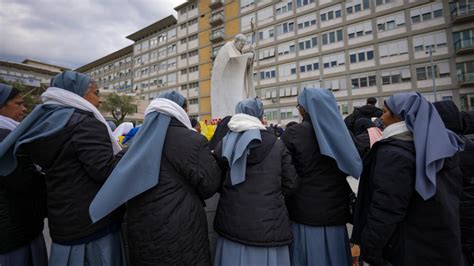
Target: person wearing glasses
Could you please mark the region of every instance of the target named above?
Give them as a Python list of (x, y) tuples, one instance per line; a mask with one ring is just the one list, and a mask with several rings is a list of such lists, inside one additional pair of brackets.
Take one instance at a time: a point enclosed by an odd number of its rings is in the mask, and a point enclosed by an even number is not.
[(292, 223), (294, 240), (290, 248), (291, 264), (296, 265), (306, 266), (313, 265), (350, 265), (352, 260), (346, 225), (351, 219), (349, 204), (352, 191), (346, 179), (349, 175), (358, 178), (362, 170), (362, 165), (360, 157), (349, 132), (339, 112), (334, 95), (328, 89), (314, 88), (306, 88), (299, 94), (297, 108), (303, 119), (302, 123), (288, 127), (281, 137), (292, 156), (300, 181), (298, 189), (286, 199), (286, 203)]
[(52, 243), (49, 265), (123, 265), (120, 227), (123, 213), (119, 209), (93, 224), (89, 216), (88, 208), (91, 201), (109, 176), (120, 157), (121, 147), (114, 138), (108, 124), (97, 108), (100, 103), (100, 93), (95, 82), (89, 76), (73, 71), (66, 71), (52, 78), (50, 86), (42, 96), (43, 104), (37, 106), (7, 138), (0, 143), (0, 175), (6, 175), (12, 172), (17, 165), (16, 154), (22, 149), (44, 175), (47, 194), (47, 215)]

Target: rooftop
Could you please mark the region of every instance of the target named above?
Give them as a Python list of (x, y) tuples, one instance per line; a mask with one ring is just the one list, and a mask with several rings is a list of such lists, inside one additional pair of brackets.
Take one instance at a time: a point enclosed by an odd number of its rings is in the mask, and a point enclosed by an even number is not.
[(117, 51), (107, 55), (92, 62), (78, 68), (74, 71), (82, 72), (85, 72), (95, 67), (99, 66), (126, 55), (129, 54), (131, 55), (133, 51), (133, 45), (130, 45)]
[(162, 31), (163, 30), (170, 26), (175, 25), (177, 22), (176, 18), (172, 15), (169, 16), (154, 23), (136, 32), (131, 34), (126, 37), (127, 38), (136, 42), (142, 38), (143, 38), (156, 32)]

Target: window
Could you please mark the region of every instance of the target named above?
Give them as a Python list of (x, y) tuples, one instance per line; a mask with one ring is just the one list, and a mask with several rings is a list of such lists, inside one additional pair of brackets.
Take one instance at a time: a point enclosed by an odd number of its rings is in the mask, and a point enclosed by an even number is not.
[(198, 54), (198, 50), (193, 50), (195, 51), (191, 51), (188, 53), (188, 57), (191, 57), (199, 55)]
[(319, 59), (317, 58), (313, 59), (301, 61), (299, 64), (300, 68), (300, 73), (310, 72), (319, 70)]
[(353, 26), (348, 26), (347, 29), (348, 38), (351, 39), (352, 39), (369, 35), (372, 35), (372, 25), (371, 21), (367, 21), (359, 24), (351, 25)]
[(258, 36), (260, 41), (270, 38), (274, 37), (274, 30), (272, 26), (271, 28), (267, 28), (260, 30)]
[(291, 6), (293, 5), (292, 0), (290, 0), (283, 3), (280, 3), (276, 4), (276, 15), (282, 15), (288, 12), (292, 11), (293, 7)]
[(241, 0), (240, 3), (240, 8), (243, 9), (248, 7), (254, 4), (255, 0)]
[(260, 78), (261, 80), (272, 79), (276, 77), (276, 70), (274, 69), (266, 69), (268, 70), (264, 70), (260, 71)]
[(183, 75), (187, 74), (187, 69), (182, 69), (181, 71), (181, 75)]
[(255, 15), (253, 12), (252, 14), (244, 16), (241, 19), (241, 29), (248, 28), (252, 25), (251, 24), (252, 21), (255, 22)]
[[(297, 91), (297, 87), (295, 86), (291, 86), (293, 87), (281, 87), (279, 90), (279, 96), (280, 98), (287, 97), (297, 96), (298, 92)], [(296, 112), (296, 108), (295, 110), (293, 106), (292, 109), (294, 109)]]
[(278, 71), (280, 72), (278, 73), (280, 78), (287, 77), (292, 75), (296, 75), (296, 63), (289, 63), (291, 64), (280, 65)]
[(339, 30), (328, 32), (323, 33), (322, 36), (322, 41), (323, 45), (325, 45), (338, 42), (343, 41), (342, 33), (342, 29), (339, 29)]
[(190, 20), (187, 22), (188, 26), (190, 26), (196, 24), (197, 24), (198, 20), (197, 18)]
[(453, 32), (453, 38), (454, 46), (456, 50), (464, 48), (468, 48), (474, 46), (474, 29), (470, 29), (458, 32)]
[(273, 47), (269, 49), (264, 49), (260, 50), (259, 55), (259, 60), (263, 60), (273, 58), (275, 57), (275, 48)]
[(164, 42), (165, 42), (167, 38), (165, 37), (167, 36), (162, 34), (158, 36), (158, 41), (159, 43)]
[(430, 5), (426, 5), (421, 7), (414, 8), (410, 10), (410, 14), (411, 20), (413, 24), (441, 17), (443, 16), (443, 7), (442, 3), (435, 3)]
[(175, 27), (174, 29), (172, 29), (167, 32), (168, 38), (168, 40), (175, 38), (177, 34), (177, 31)]
[(277, 35), (282, 35), (291, 32), (295, 31), (294, 30), (294, 22), (292, 21), (288, 21), (281, 24), (278, 24), (276, 27), (277, 31)]
[(188, 84), (189, 88), (189, 89), (198, 88), (199, 86), (199, 82), (192, 82), (194, 83), (190, 83)]
[(341, 11), (341, 7), (342, 6), (338, 5), (334, 7), (332, 7), (329, 9), (325, 9), (320, 11), (320, 14), (321, 22), (324, 22), (329, 21), (334, 19), (339, 18), (342, 16)]
[(449, 62), (439, 62), (434, 65), (434, 70), (433, 72), (430, 65), (418, 67), (416, 69), (417, 79), (418, 81), (423, 80), (431, 79), (434, 71), (434, 77), (437, 78), (449, 77), (450, 75), (450, 69)]
[(365, 10), (370, 9), (369, 0), (356, 0), (351, 2), (347, 1), (346, 4), (346, 11), (348, 15), (357, 13), (358, 12)]
[(389, 57), (402, 55), (404, 54), (408, 54), (408, 46), (407, 39), (401, 39), (403, 40), (399, 40), (392, 42), (383, 43), (379, 44), (379, 52), (380, 58), (384, 58)]
[(447, 36), (445, 31), (440, 31), (442, 32), (436, 32), (423, 35), (418, 35), (413, 37), (413, 44), (415, 52), (425, 51), (429, 50), (430, 46), (432, 48), (437, 48), (446, 47), (447, 45)]
[(180, 55), (180, 58), (183, 60), (187, 58), (187, 53), (184, 53)]
[(323, 57), (323, 65), (324, 69), (328, 68), (332, 68), (340, 66), (345, 65), (345, 54), (343, 53), (339, 53), (337, 54), (333, 54)]
[(258, 11), (257, 15), (258, 19), (258, 22), (264, 21), (265, 20), (270, 19), (274, 17), (273, 10), (273, 6), (272, 6), (265, 8)]
[(382, 80), (382, 85), (388, 85), (402, 83), (411, 81), (411, 75), (410, 68), (406, 67), (408, 68), (385, 70), (381, 72)]
[(176, 53), (176, 44), (173, 44), (167, 47), (167, 53), (169, 54)]
[(192, 4), (188, 6), (188, 11), (193, 11), (191, 10), (196, 9), (197, 6), (196, 3), (192, 3)]
[(279, 56), (286, 55), (291, 53), (295, 53), (295, 46), (294, 42), (289, 42), (285, 43), (278, 45), (278, 54)]
[(169, 58), (167, 65), (168, 68), (172, 68), (176, 67), (176, 59), (174, 58), (170, 59)]
[(182, 23), (184, 24), (180, 24), (180, 29), (182, 30), (186, 29), (187, 25), (186, 23)]
[(198, 66), (192, 66), (194, 67), (190, 67), (188, 71), (190, 72), (188, 73), (192, 73), (198, 71)]
[(470, 81), (474, 80), (474, 62), (471, 61), (471, 62), (460, 63), (456, 64), (456, 70), (459, 82), (460, 81)]
[(180, 44), (186, 44), (187, 40), (188, 39), (184, 38), (180, 40)]
[(314, 48), (315, 47), (317, 47), (317, 37), (315, 36), (313, 37), (312, 37), (301, 39), (298, 42), (298, 46), (300, 51), (301, 51)]
[(197, 102), (199, 102), (197, 98), (193, 99), (190, 99), (189, 101), (189, 105), (194, 105), (199, 103)]
[(198, 39), (198, 34), (193, 34), (195, 35), (190, 35), (188, 38), (188, 42), (190, 42), (194, 40)]
[(395, 29), (399, 27), (405, 26), (405, 18), (404, 13), (399, 13), (385, 17), (379, 18), (377, 20), (377, 27), (379, 32), (388, 31)]
[(155, 36), (155, 38), (150, 39), (150, 47), (156, 46), (158, 44), (158, 40)]
[(366, 74), (363, 76), (352, 76), (351, 79), (352, 89), (356, 89), (361, 88), (376, 86), (376, 75), (374, 74)]
[(298, 25), (297, 25), (299, 30), (310, 27), (311, 26), (315, 26), (316, 24), (316, 14), (312, 14), (302, 17), (300, 17), (297, 19)]
[(311, 4), (315, 2), (315, 0), (296, 0), (297, 9), (298, 8), (303, 7), (307, 5)]

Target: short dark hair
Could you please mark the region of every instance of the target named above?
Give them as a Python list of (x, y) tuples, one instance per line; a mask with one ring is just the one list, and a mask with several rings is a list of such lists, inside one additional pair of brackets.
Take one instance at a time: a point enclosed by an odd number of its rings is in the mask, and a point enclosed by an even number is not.
[(15, 88), (13, 86), (9, 96), (7, 98), (5, 102), (5, 103), (13, 99), (21, 93), (20, 90), (19, 90)]
[(185, 107), (186, 109), (188, 105), (188, 101), (185, 97), (182, 107), (184, 109)]
[(287, 124), (285, 128), (289, 128), (290, 127), (299, 124), (297, 122), (293, 121), (292, 121), (288, 123)]
[(197, 126), (196, 125), (198, 124), (198, 121), (194, 118), (193, 118), (189, 121), (191, 121), (191, 125), (193, 128)]
[(367, 104), (374, 105), (377, 103), (377, 99), (374, 97), (370, 97), (368, 98), (367, 99)]

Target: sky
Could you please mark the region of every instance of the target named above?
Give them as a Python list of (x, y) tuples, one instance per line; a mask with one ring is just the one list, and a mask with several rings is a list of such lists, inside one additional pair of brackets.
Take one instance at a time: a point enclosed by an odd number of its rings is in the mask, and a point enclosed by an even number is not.
[(183, 0), (46, 0), (0, 0), (0, 60), (20, 62), (26, 59), (30, 59), (74, 69), (107, 55), (133, 43), (127, 36), (169, 15), (177, 15), (173, 8), (186, 1)]

